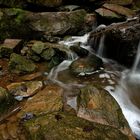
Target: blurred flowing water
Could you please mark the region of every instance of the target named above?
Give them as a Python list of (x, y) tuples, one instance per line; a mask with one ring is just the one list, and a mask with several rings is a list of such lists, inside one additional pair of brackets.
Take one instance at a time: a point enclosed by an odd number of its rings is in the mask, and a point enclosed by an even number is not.
[[(117, 82), (119, 83), (115, 88), (107, 85), (105, 89), (109, 91), (109, 92), (116, 100), (120, 106), (122, 110), (124, 115), (126, 118), (135, 135), (139, 140), (140, 138), (140, 73), (139, 69), (140, 59), (140, 42), (139, 44), (136, 59), (134, 63), (133, 69), (128, 69), (118, 71), (121, 75), (120, 81)], [(60, 80), (59, 80), (58, 76), (60, 72), (64, 72), (63, 71), (68, 69), (71, 63), (79, 57), (74, 53), (70, 51), (69, 52), (68, 57), (69, 55), (68, 60), (63, 61), (61, 64), (56, 67), (52, 69), (47, 78), (65, 88), (67, 93), (68, 91), (71, 95), (75, 87), (80, 87), (84, 86), (83, 83), (79, 84), (75, 83), (65, 83)], [(69, 38), (64, 41), (61, 41), (60, 44), (63, 44), (69, 47), (75, 43), (80, 43), (80, 47), (87, 49), (91, 53), (93, 53), (92, 48), (86, 44), (89, 36), (89, 34), (85, 34), (85, 35), (80, 37), (76, 36), (72, 37)], [(104, 34), (100, 39), (100, 41), (97, 52), (97, 56), (102, 57), (103, 57), (104, 51)], [(67, 103), (72, 106), (76, 109), (76, 97), (67, 97), (68, 101)], [(113, 63), (113, 70), (114, 68), (114, 63), (116, 62), (110, 63), (107, 59), (103, 58), (103, 60), (105, 63), (109, 63), (111, 66)], [(114, 71), (110, 71), (111, 74)], [(117, 62), (116, 65), (118, 66)]]
[(138, 139), (140, 139), (140, 66), (139, 68), (140, 62), (140, 44), (139, 42), (137, 53), (134, 64), (132, 68), (133, 69), (123, 71), (122, 74), (121, 79), (118, 86), (116, 88), (115, 92), (110, 92), (112, 95), (117, 101), (121, 107), (124, 114), (129, 124), (132, 129), (132, 130)]

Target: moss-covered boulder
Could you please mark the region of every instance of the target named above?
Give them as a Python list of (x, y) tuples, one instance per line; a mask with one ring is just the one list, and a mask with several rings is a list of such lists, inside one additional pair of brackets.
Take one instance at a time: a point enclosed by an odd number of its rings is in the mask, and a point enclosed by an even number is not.
[[(27, 51), (23, 54), (25, 55), (29, 58), (35, 61), (40, 60), (45, 62), (48, 69), (50, 69), (55, 66), (62, 62), (63, 60), (67, 59), (68, 55), (67, 56), (68, 50), (68, 48), (67, 48), (63, 45), (56, 43), (52, 43), (39, 41), (33, 40), (34, 41), (30, 41), (27, 45)], [(40, 59), (37, 59), (38, 58)]]
[(89, 52), (87, 49), (80, 47), (80, 42), (76, 43), (74, 45), (70, 46), (70, 50), (71, 50), (76, 53), (79, 57), (84, 57), (88, 56)]
[(29, 113), (29, 112), (35, 115), (36, 116), (46, 113), (48, 113), (62, 110), (63, 104), (63, 96), (62, 98), (63, 93), (63, 89), (60, 87), (56, 85), (48, 85), (47, 87), (40, 91), (29, 100), (27, 100), (27, 101), (20, 112), (18, 113), (18, 117), (21, 118), (27, 113)]
[(91, 55), (90, 55), (85, 58), (79, 58), (71, 63), (70, 67), (69, 67), (72, 74), (76, 75), (77, 76), (82, 76), (89, 75), (95, 73), (98, 69), (99, 71), (102, 66), (103, 68), (103, 64), (102, 59), (101, 59), (95, 55), (93, 54)]
[(7, 38), (29, 38), (29, 36), (33, 36), (35, 35), (33, 30), (31, 29), (27, 23), (27, 19), (26, 17), (29, 13), (29, 12), (19, 9), (11, 8), (13, 9), (0, 9), (0, 34), (1, 32), (0, 36), (0, 40), (3, 40)]
[(51, 12), (33, 13), (28, 15), (28, 19), (29, 18), (31, 22), (30, 23), (33, 29), (37, 31), (43, 32), (48, 35), (60, 35), (71, 34), (75, 34), (79, 31), (82, 30), (85, 20), (86, 12), (85, 10), (75, 10), (77, 11), (65, 12)]
[(78, 100), (78, 116), (86, 119), (91, 121), (107, 125), (112, 126), (120, 130), (127, 135), (132, 136), (132, 133), (130, 128), (124, 116), (120, 107), (114, 98), (105, 90), (99, 86), (90, 85), (85, 87), (80, 90), (81, 92), (78, 97), (77, 102)]
[(85, 10), (79, 10), (68, 12), (47, 12), (35, 13), (19, 9), (13, 8), (9, 9), (0, 9), (0, 32), (1, 32), (0, 36), (0, 40), (4, 40), (6, 38), (17, 38), (34, 39), (38, 39), (43, 38), (44, 35), (51, 36), (55, 35), (56, 36), (68, 34), (75, 34), (75, 35), (82, 30), (83, 30), (83, 26), (85, 25), (85, 20), (86, 14), (87, 14)]
[(12, 55), (11, 53), (9, 64), (8, 66), (10, 71), (14, 73), (21, 74), (31, 73), (31, 72), (35, 71), (36, 67), (37, 68), (35, 64), (30, 60), (29, 60), (22, 56), (18, 54), (14, 53)]
[(120, 140), (118, 139), (124, 140), (128, 140), (128, 137), (123, 134), (118, 130), (112, 127), (99, 124), (90, 122), (88, 121), (69, 114), (61, 113), (52, 113), (54, 114), (50, 114), (43, 116), (41, 116), (31, 120), (27, 121), (23, 124), (24, 128), (25, 131), (27, 135), (26, 136), (27, 140), (76, 140)]

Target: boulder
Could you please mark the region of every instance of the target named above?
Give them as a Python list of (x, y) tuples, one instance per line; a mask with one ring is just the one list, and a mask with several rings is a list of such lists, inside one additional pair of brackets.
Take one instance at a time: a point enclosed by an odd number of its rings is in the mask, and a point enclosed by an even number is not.
[(135, 14), (136, 16), (135, 12), (125, 7), (115, 4), (109, 4), (107, 3), (103, 5), (103, 7), (112, 11), (120, 15), (127, 17), (127, 18), (134, 17)]
[(100, 8), (95, 10), (96, 12), (97, 13), (101, 16), (108, 19), (120, 19), (118, 20), (122, 19), (122, 16), (108, 9), (104, 8)]
[(78, 110), (77, 115), (82, 118), (89, 120), (93, 122), (100, 123), (106, 125), (112, 126), (120, 130), (125, 134), (133, 137), (133, 135), (129, 126), (124, 116), (120, 107), (114, 98), (105, 90), (99, 86), (90, 85), (85, 87), (80, 90), (81, 92), (78, 97), (77, 99), (78, 103)]
[[(28, 50), (24, 51), (24, 55), (25, 55), (29, 58), (35, 61), (37, 61), (41, 60), (46, 62), (46, 66), (47, 64), (49, 69), (50, 69), (55, 66), (57, 65), (67, 58), (68, 56), (67, 57), (68, 50), (65, 46), (57, 43), (53, 43), (38, 41), (34, 40), (27, 43), (27, 49)], [(23, 53), (23, 50), (22, 51)]]
[(38, 116), (42, 114), (58, 111), (62, 110), (63, 104), (63, 96), (62, 98), (63, 93), (63, 89), (60, 87), (56, 85), (49, 85), (47, 86), (42, 90), (38, 92), (38, 93), (28, 100), (27, 101), (24, 106), (23, 106), (21, 111), (19, 112), (17, 116), (20, 118), (21, 118), (27, 113), (31, 113), (35, 115), (36, 116)]
[(79, 10), (68, 12), (43, 12), (39, 13), (28, 12), (24, 10), (12, 8), (10, 9), (0, 9), (0, 30), (1, 34), (0, 36), (0, 40), (4, 40), (6, 38), (15, 38), (34, 39), (40, 39), (44, 37), (42, 36), (62, 36), (68, 34), (66, 35), (72, 34), (70, 35), (75, 35), (79, 32), (85, 29), (82, 27), (85, 26), (87, 27), (86, 31), (89, 27), (90, 26), (86, 26), (85, 21), (86, 14), (87, 14), (85, 10)]
[(103, 67), (103, 64), (102, 59), (101, 59), (95, 55), (93, 54), (91, 55), (90, 55), (85, 58), (79, 58), (71, 63), (70, 68), (71, 73), (72, 73), (77, 76), (83, 76), (95, 73), (99, 70), (101, 69), (99, 68)]
[(32, 81), (28, 82), (23, 82), (17, 83), (13, 83), (7, 86), (7, 88), (12, 95), (15, 96), (15, 99), (19, 100), (19, 101), (26, 97), (26, 98), (29, 97), (33, 96), (34, 95), (38, 92), (43, 88), (43, 84), (42, 81)]
[(86, 11), (84, 10), (75, 10), (77, 11), (65, 12), (51, 12), (33, 13), (29, 14), (28, 17), (30, 20), (31, 27), (36, 31), (44, 32), (47, 35), (56, 35), (56, 36), (60, 35), (71, 34), (75, 34), (79, 31), (82, 30), (82, 24), (83, 26), (85, 21)]
[(33, 37), (40, 35), (38, 34), (40, 33), (36, 34), (38, 32), (35, 32), (30, 28), (28, 22), (29, 24), (29, 20), (27, 20), (27, 16), (30, 12), (25, 11), (20, 9), (12, 8), (7, 8), (5, 9), (0, 9), (0, 32), (1, 32), (0, 36), (0, 40), (3, 40), (7, 38), (24, 38), (28, 39), (31, 38), (35, 38)]
[(57, 113), (54, 113), (38, 117), (28, 121), (24, 122), (23, 127), (23, 128), (26, 133), (26, 139), (29, 140), (53, 140), (88, 140), (86, 139), (95, 140), (120, 140), (118, 139), (124, 140), (128, 140), (128, 137), (123, 134), (118, 130), (112, 127), (103, 125), (96, 123), (90, 122), (88, 121), (69, 114), (56, 112)]
[(80, 42), (79, 42), (75, 44), (71, 46), (70, 45), (70, 50), (71, 50), (76, 53), (79, 57), (84, 57), (88, 56), (89, 52), (89, 51), (84, 48), (80, 47)]
[(9, 64), (8, 66), (10, 71), (14, 73), (20, 74), (24, 74), (34, 72), (37, 67), (36, 66), (31, 60), (29, 60), (22, 56), (18, 54), (14, 53), (12, 55), (11, 53)]

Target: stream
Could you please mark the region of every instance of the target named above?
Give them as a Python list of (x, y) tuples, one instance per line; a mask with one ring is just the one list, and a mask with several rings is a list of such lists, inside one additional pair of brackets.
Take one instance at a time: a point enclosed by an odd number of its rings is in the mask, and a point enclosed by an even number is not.
[[(75, 54), (71, 52), (68, 59), (64, 61), (56, 67), (52, 69), (48, 76), (48, 79), (55, 83), (56, 83), (65, 89), (67, 94), (66, 95), (67, 104), (71, 105), (75, 110), (77, 105), (76, 100), (77, 96), (73, 96), (73, 94), (75, 87), (79, 88), (84, 86), (91, 81), (92, 81), (92, 77), (96, 77), (101, 85), (103, 83), (102, 78), (106, 78), (107, 80), (103, 86), (116, 100), (120, 106), (132, 130), (137, 138), (140, 139), (140, 97), (139, 93), (140, 89), (140, 72), (138, 68), (140, 61), (140, 43), (139, 45), (135, 62), (133, 66), (133, 68), (129, 69), (123, 67), (117, 63), (112, 60), (107, 59), (102, 57), (105, 55), (103, 54), (104, 48), (104, 35), (100, 40), (99, 48), (97, 51), (97, 55), (102, 58), (105, 64), (105, 65), (110, 66), (105, 68), (104, 73), (100, 74), (92, 74), (88, 77), (88, 81), (86, 78), (80, 78), (84, 80), (78, 80), (70, 75), (69, 74), (68, 69), (71, 63), (79, 57)], [(90, 51), (90, 53), (94, 53), (91, 48), (87, 44), (87, 40), (89, 36), (89, 34), (85, 34), (85, 35), (80, 37), (76, 36), (72, 37), (69, 38), (64, 41), (58, 42), (61, 44), (67, 45), (69, 47), (74, 44), (80, 42), (80, 47), (81, 47)], [(116, 79), (116, 75), (119, 75), (118, 81), (113, 80)]]

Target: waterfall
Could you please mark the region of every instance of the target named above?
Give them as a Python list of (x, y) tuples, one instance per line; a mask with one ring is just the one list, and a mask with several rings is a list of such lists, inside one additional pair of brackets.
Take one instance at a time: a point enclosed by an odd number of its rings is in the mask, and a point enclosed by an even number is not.
[(139, 43), (137, 52), (136, 57), (134, 64), (132, 68), (132, 70), (126, 70), (122, 73), (122, 77), (119, 84), (116, 88), (115, 92), (110, 92), (112, 95), (117, 101), (122, 109), (123, 113), (125, 116), (132, 130), (138, 139), (140, 139), (140, 73), (138, 69), (138, 68), (140, 61), (140, 43)]
[(97, 51), (97, 55), (101, 57), (104, 57), (104, 43), (105, 35), (102, 35), (100, 39), (99, 46)]
[(134, 64), (132, 70), (132, 72), (133, 74), (139, 71), (138, 68), (138, 67), (140, 63), (140, 41), (138, 45), (137, 53)]

